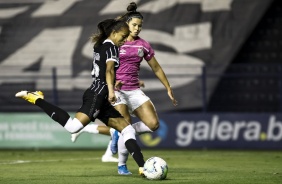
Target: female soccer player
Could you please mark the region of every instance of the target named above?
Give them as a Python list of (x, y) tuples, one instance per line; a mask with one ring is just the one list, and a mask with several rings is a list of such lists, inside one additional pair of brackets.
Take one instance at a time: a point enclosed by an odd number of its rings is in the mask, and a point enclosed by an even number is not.
[[(129, 25), (130, 33), (125, 43), (120, 48), (120, 66), (116, 73), (116, 78), (118, 87), (121, 84), (120, 90), (116, 90), (115, 93), (118, 99), (114, 106), (130, 123), (131, 121), (130, 114), (133, 114), (142, 121), (132, 124), (138, 134), (140, 134), (157, 130), (159, 126), (159, 120), (154, 106), (149, 97), (144, 94), (140, 88), (139, 83), (139, 76), (140, 64), (143, 59), (145, 59), (157, 77), (165, 87), (173, 105), (176, 106), (177, 102), (174, 97), (173, 92), (165, 74), (155, 57), (154, 51), (148, 42), (138, 36), (142, 28), (143, 22), (143, 17), (141, 13), (136, 11), (138, 6), (132, 1), (127, 8), (127, 13), (119, 17), (118, 20), (123, 20)], [(124, 175), (131, 174), (126, 167), (126, 162), (128, 158), (128, 153), (122, 141), (125, 137), (121, 136), (118, 140), (116, 134), (110, 134), (113, 135), (112, 144), (112, 151), (117, 152), (116, 144), (118, 144), (118, 155), (119, 159), (118, 168), (118, 173)], [(102, 127), (90, 124), (77, 134), (73, 134), (71, 138), (75, 140), (78, 135), (83, 132), (106, 134), (106, 130), (101, 130)]]
[(124, 139), (124, 144), (133, 157), (139, 167), (139, 174), (143, 175), (144, 158), (140, 148), (136, 141), (135, 130), (125, 118), (112, 106), (117, 101), (114, 90), (115, 72), (120, 65), (118, 48), (124, 43), (129, 34), (129, 29), (128, 24), (121, 20), (109, 19), (99, 22), (98, 27), (99, 32), (93, 35), (92, 40), (94, 43), (94, 56), (91, 75), (92, 73), (93, 82), (89, 88), (84, 93), (82, 106), (76, 113), (75, 118), (71, 118), (67, 112), (58, 107), (51, 104), (44, 100), (43, 92), (38, 91), (34, 92), (26, 91), (17, 92), (16, 97), (20, 97), (41, 108), (55, 121), (62, 125), (65, 129), (71, 133), (79, 132), (81, 129), (92, 121), (94, 122), (96, 118), (102, 121), (106, 125), (119, 131)]

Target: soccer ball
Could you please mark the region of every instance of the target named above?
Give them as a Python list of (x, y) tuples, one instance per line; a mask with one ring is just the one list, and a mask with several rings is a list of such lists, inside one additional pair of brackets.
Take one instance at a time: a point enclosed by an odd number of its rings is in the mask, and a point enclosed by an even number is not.
[(154, 180), (162, 180), (166, 178), (167, 177), (168, 169), (167, 163), (162, 158), (158, 157), (151, 157), (145, 162), (144, 167), (144, 174), (147, 179)]

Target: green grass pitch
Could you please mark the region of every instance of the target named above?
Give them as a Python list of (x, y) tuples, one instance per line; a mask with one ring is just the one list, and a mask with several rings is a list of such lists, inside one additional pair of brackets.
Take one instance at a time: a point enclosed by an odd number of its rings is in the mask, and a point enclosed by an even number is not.
[(151, 181), (138, 176), (138, 168), (133, 159), (129, 157), (128, 168), (134, 174), (129, 176), (121, 176), (117, 174), (117, 163), (101, 163), (101, 157), (105, 150), (84, 150), (80, 151), (72, 150), (40, 150), (36, 151), (26, 150), (0, 150), (0, 183), (7, 184), (137, 184), (141, 183), (184, 184), (278, 184), (282, 183), (282, 151), (247, 151), (243, 150), (239, 151), (221, 150), (147, 150), (142, 151), (146, 159), (152, 156), (159, 156), (167, 161), (169, 169), (167, 179), (159, 181)]

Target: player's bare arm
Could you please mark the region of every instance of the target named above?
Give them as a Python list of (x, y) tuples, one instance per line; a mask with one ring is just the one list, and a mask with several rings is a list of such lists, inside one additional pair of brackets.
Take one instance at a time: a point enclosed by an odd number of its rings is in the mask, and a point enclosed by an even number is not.
[(178, 102), (177, 101), (174, 96), (173, 91), (164, 72), (163, 70), (155, 58), (156, 57), (152, 57), (151, 60), (148, 61), (148, 63), (152, 70), (161, 82), (165, 87), (167, 89), (168, 95), (170, 98), (174, 106), (176, 106)]
[(115, 62), (113, 61), (108, 61), (106, 65), (106, 80), (108, 88), (109, 93), (108, 95), (108, 99), (111, 104), (114, 104), (116, 101), (116, 97), (114, 91), (114, 80), (115, 76), (114, 67)]

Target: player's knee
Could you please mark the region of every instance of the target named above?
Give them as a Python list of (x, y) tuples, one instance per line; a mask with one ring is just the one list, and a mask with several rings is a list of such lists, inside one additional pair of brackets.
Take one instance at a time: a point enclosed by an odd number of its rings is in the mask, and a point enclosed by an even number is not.
[(152, 120), (147, 126), (151, 129), (149, 130), (156, 131), (159, 127), (159, 121), (157, 120)]
[(82, 129), (84, 127), (82, 123), (76, 118), (72, 119), (73, 118), (69, 118), (69, 119), (65, 126), (64, 127), (68, 132), (72, 133), (76, 133)]

